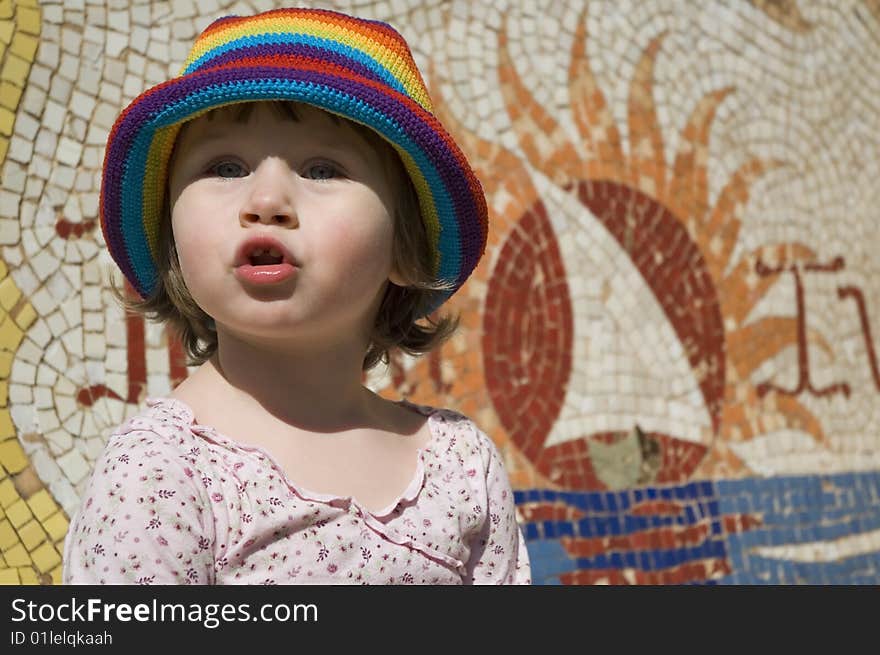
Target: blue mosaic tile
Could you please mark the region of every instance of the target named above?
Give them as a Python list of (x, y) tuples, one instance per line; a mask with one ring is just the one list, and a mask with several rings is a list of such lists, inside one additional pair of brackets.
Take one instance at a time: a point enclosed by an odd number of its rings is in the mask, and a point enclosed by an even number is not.
[(615, 513), (618, 509), (617, 495), (613, 493), (609, 493), (605, 495), (605, 503), (607, 510)]
[(592, 518), (585, 518), (577, 521), (577, 530), (578, 534), (582, 537), (588, 538), (593, 536), (592, 522)]
[(557, 541), (551, 540), (529, 543), (528, 550), (531, 564), (533, 584), (548, 585), (561, 584), (559, 575), (575, 571), (578, 567), (575, 560), (571, 558)]
[(565, 521), (561, 521), (557, 523), (555, 528), (557, 536), (562, 537), (575, 537), (575, 530), (574, 526), (571, 522)]
[(528, 523), (523, 526), (524, 528), (524, 538), (528, 541), (534, 541), (540, 539), (541, 537), (538, 527), (535, 523)]
[(648, 524), (647, 518), (640, 516), (625, 515), (624, 519), (623, 530), (625, 534), (631, 534), (645, 529)]
[(616, 516), (612, 516), (608, 518), (608, 528), (611, 535), (616, 536), (623, 534), (619, 518)]
[[(541, 495), (545, 500), (553, 497), (583, 511), (587, 516), (577, 521), (540, 522), (524, 526), (531, 554), (533, 543), (552, 543), (552, 536), (585, 537), (631, 535), (651, 530), (699, 525), (704, 526), (706, 538), (698, 543), (679, 548), (605, 553), (602, 557), (567, 560), (572, 571), (583, 565), (591, 568), (636, 569), (651, 571), (676, 568), (686, 562), (725, 559), (732, 570), (728, 575), (704, 583), (741, 584), (877, 584), (880, 573), (880, 554), (874, 553), (831, 563), (792, 562), (762, 557), (753, 552), (755, 548), (828, 541), (880, 529), (880, 473), (857, 474), (830, 476), (794, 476), (778, 478), (689, 482), (685, 485), (637, 488), (619, 492), (563, 492)], [(630, 507), (659, 498), (684, 506), (678, 514), (632, 515)], [(722, 517), (741, 517), (753, 516), (759, 524), (746, 523), (741, 532), (726, 534)], [(514, 494), (519, 503), (536, 496), (530, 492)]]

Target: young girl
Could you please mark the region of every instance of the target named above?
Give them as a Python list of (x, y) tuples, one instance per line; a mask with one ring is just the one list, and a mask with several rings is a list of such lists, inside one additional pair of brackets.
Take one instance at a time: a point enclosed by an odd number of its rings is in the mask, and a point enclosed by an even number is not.
[(216, 20), (199, 36), (180, 76), (141, 94), (119, 117), (108, 139), (101, 197), (102, 230), (111, 255), (142, 299), (129, 306), (178, 329), (196, 371), (167, 397), (146, 399), (146, 407), (115, 430), (95, 468), (65, 542), (65, 583), (235, 584), (240, 583), (529, 584), (530, 566), (507, 475), (493, 442), (471, 420), (454, 411), (385, 400), (363, 386), (363, 372), (386, 358), (390, 346), (420, 355), (441, 343), (457, 327), (454, 320), (422, 321), (461, 286), (484, 254), (488, 216), (482, 190), (462, 153), (433, 114), (425, 87), (405, 40), (389, 25), (323, 10), (293, 9)]

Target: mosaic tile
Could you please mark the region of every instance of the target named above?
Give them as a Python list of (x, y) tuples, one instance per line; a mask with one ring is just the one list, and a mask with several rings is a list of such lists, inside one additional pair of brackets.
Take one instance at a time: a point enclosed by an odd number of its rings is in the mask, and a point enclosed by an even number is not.
[(8, 519), (0, 520), (0, 550), (4, 551), (4, 552), (18, 542), (18, 536), (12, 525)]
[[(327, 4), (394, 21), (410, 40), (442, 117), (476, 165), (492, 212), (487, 257), (449, 307), (462, 313), (462, 331), (439, 351), (420, 359), (395, 354), (388, 368), (370, 373), (367, 384), (385, 395), (456, 408), (476, 418), (502, 449), (514, 486), (538, 494), (521, 505), (537, 578), (547, 583), (828, 582), (877, 580), (876, 487), (870, 475), (880, 469), (875, 407), (880, 385), (871, 321), (877, 301), (873, 184), (880, 170), (875, 127), (863, 117), (877, 115), (880, 90), (874, 64), (880, 14), (871, 2), (854, 8), (738, 0), (703, 9), (672, 12), (661, 3), (555, 3), (539, 11), (529, 2), (486, 4), (394, 1)], [(146, 86), (176, 71), (193, 35), (233, 2), (0, 3), (0, 308), (0, 465), (14, 474), (31, 466), (45, 488), (32, 495), (19, 493), (9, 476), (0, 480), (0, 507), (33, 510), (25, 537), (13, 536), (9, 563), (0, 522), (0, 583), (59, 582), (58, 547), (84, 480), (111, 427), (149, 392), (162, 394), (188, 374), (179, 347), (160, 332), (118, 315), (107, 296), (107, 260), (97, 219), (99, 172), (108, 131), (119, 109)], [(824, 492), (809, 481), (856, 471), (868, 477), (833, 478), (843, 492)], [(694, 496), (690, 480), (745, 482)], [(51, 538), (36, 560), (28, 553), (38, 527)]]

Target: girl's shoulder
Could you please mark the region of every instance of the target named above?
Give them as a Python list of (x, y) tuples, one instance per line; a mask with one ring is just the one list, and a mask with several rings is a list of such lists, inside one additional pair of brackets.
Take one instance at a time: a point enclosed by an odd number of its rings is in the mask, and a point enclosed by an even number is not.
[(405, 407), (424, 415), (432, 422), (436, 424), (441, 424), (446, 431), (464, 432), (468, 432), (479, 429), (474, 421), (463, 413), (453, 409), (415, 403), (406, 399), (403, 399), (395, 402), (401, 406)]
[(472, 453), (480, 452), (484, 456), (491, 456), (497, 451), (497, 447), (485, 431), (469, 416), (457, 410), (453, 409), (413, 403), (407, 400), (397, 402), (427, 416), (431, 424), (433, 441), (444, 444), (448, 447), (455, 447), (468, 450)]
[(188, 452), (200, 438), (192, 429), (194, 417), (190, 409), (184, 404), (171, 397), (148, 397), (144, 405), (112, 431), (108, 440), (108, 448), (118, 447), (133, 448), (139, 445), (147, 445), (153, 448), (165, 448), (170, 450)]

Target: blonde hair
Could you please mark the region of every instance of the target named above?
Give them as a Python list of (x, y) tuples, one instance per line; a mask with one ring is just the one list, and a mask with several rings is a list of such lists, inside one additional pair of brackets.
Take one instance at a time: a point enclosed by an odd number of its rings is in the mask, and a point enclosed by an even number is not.
[[(348, 125), (364, 138), (380, 154), (396, 196), (392, 213), (393, 225), (392, 263), (409, 286), (401, 287), (389, 281), (369, 335), (369, 343), (362, 365), (362, 371), (368, 371), (380, 362), (388, 364), (390, 351), (397, 349), (414, 356), (422, 355), (440, 346), (454, 334), (460, 322), (460, 316), (423, 317), (440, 291), (453, 288), (452, 282), (436, 279), (432, 273), (432, 253), (420, 212), (416, 191), (397, 154), (388, 143), (372, 130), (362, 125), (328, 113), (335, 122)], [(131, 299), (111, 281), (112, 292), (125, 310), (143, 315), (149, 320), (166, 324), (179, 335), (190, 366), (201, 365), (217, 351), (218, 342), (212, 319), (192, 298), (183, 278), (178, 259), (171, 226), (167, 191), (157, 250), (158, 281), (150, 295), (142, 299)], [(242, 104), (217, 108), (207, 114), (210, 120), (217, 112), (233, 110), (235, 121), (246, 121), (255, 103)], [(299, 120), (298, 103), (283, 101), (268, 101), (272, 108), (292, 120)]]

